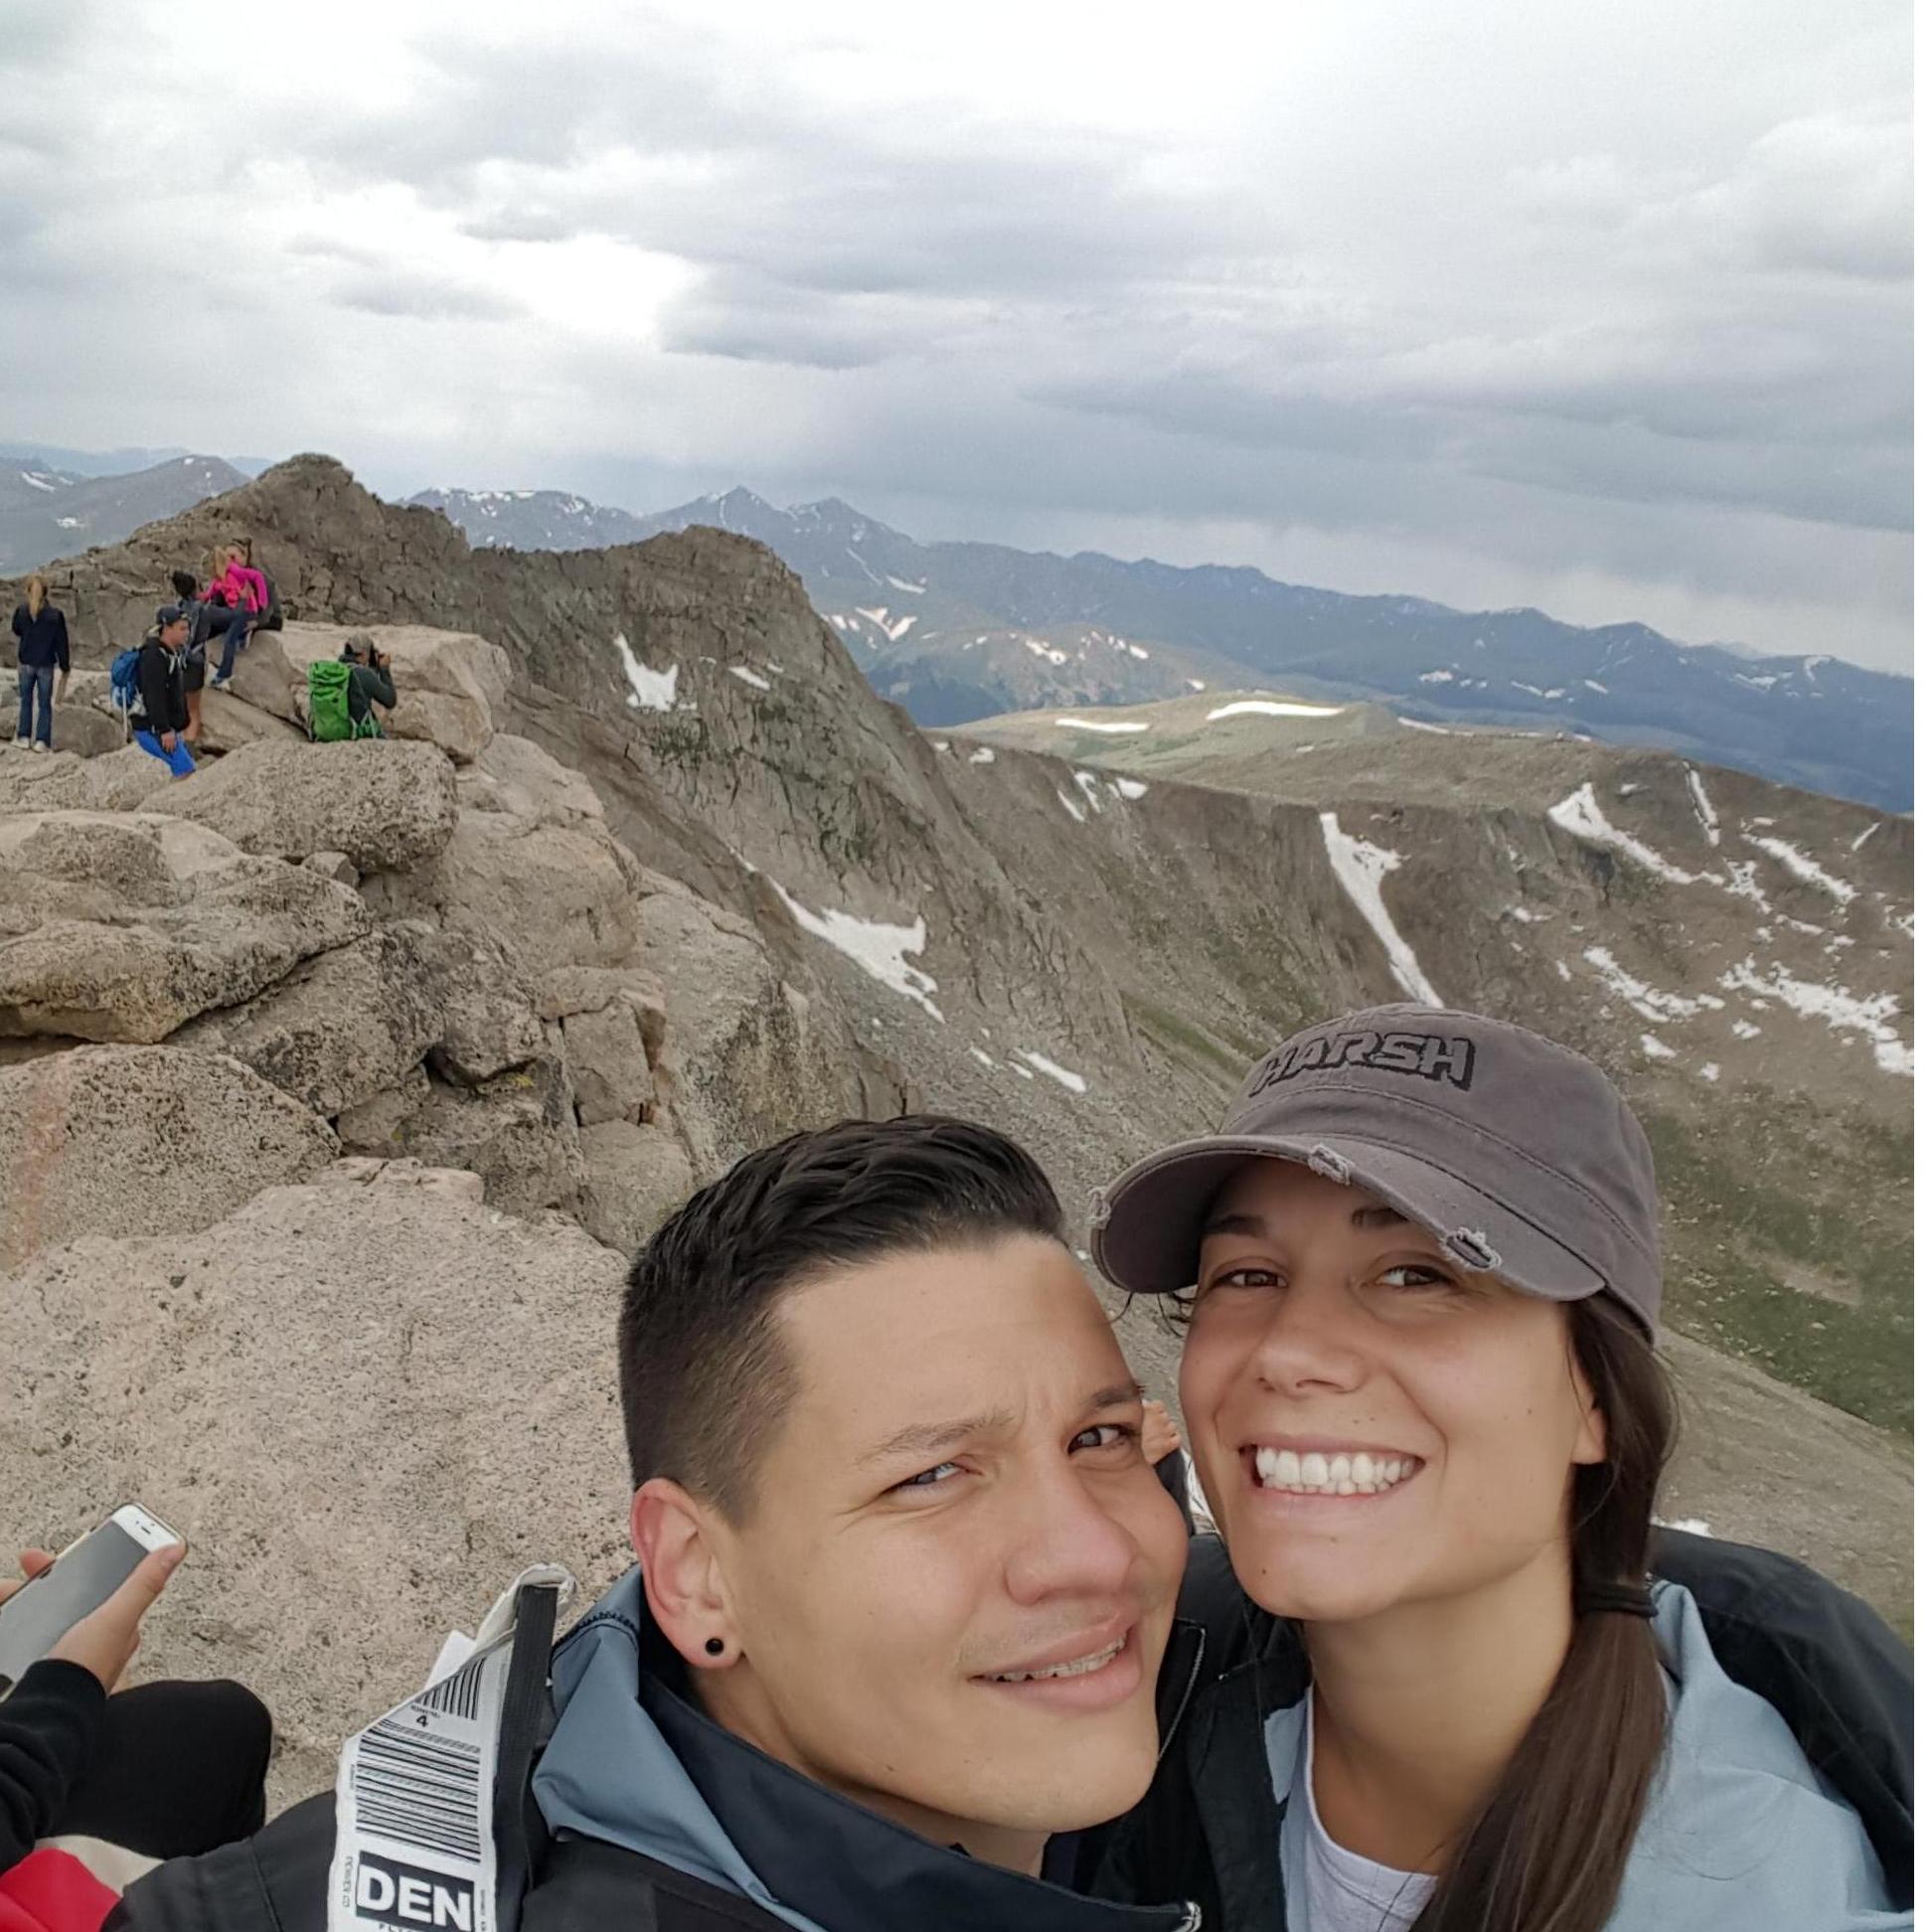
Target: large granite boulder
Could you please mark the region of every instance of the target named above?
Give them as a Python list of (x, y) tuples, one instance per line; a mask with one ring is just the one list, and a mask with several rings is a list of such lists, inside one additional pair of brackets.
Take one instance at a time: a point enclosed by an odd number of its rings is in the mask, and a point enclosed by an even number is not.
[(310, 960), (243, 1005), (205, 1015), (171, 1038), (173, 1045), (229, 1053), (321, 1115), (333, 1117), (402, 1082), (442, 1035), (442, 1020), (427, 980), (420, 942), (405, 928), (387, 927)]
[(298, 861), (323, 852), (341, 852), (361, 872), (407, 870), (432, 861), (449, 841), (456, 819), (455, 779), (449, 761), (433, 745), (378, 740), (323, 744), (297, 740), (258, 741), (207, 765), (164, 797), (167, 812), (215, 827), (244, 851)]
[(580, 1135), (585, 1178), (579, 1215), (585, 1228), (599, 1241), (628, 1255), (649, 1239), (663, 1220), (689, 1197), (697, 1181), (682, 1141), (663, 1129), (613, 1121), (584, 1128)]
[[(252, 1071), (226, 1055), (160, 1046), (97, 1046), (55, 1052), (0, 1070), (0, 1266), (14, 1266), (38, 1248), (84, 1235), (192, 1234), (220, 1219), (260, 1190), (307, 1177), (334, 1159), (338, 1143), (328, 1124)], [(0, 1287), (0, 1320), (9, 1330), (0, 1360), (17, 1361), (23, 1344), (15, 1305)], [(24, 1480), (24, 1465), (2, 1454), (0, 1464)], [(20, 1480), (6, 1486), (16, 1493), (35, 1494), (34, 1484)]]
[[(305, 1185), (272, 1187), (214, 1224), (106, 1239), (113, 1222), (0, 1275), (0, 1545), (63, 1541), (120, 1499), (138, 1497), (188, 1537), (190, 1557), (145, 1625), (137, 1676), (240, 1676), (271, 1701), (279, 1734), (270, 1809), (331, 1784), (341, 1739), (418, 1687), (448, 1629), (473, 1627), (504, 1582), (535, 1559), (565, 1562), (591, 1596), (626, 1565), (628, 1481), (617, 1411), (613, 1337), (624, 1262), (567, 1220), (524, 1221), (487, 1208), (476, 1176), (343, 1161)], [(233, 1143), (197, 1142), (197, 1180), (215, 1184)], [(271, 1105), (293, 1106), (257, 1081)]]
[(356, 940), (370, 929), (370, 916), (355, 892), (315, 872), (242, 854), (221, 835), (187, 822), (148, 815), (126, 817), (62, 812), (0, 817), (0, 1035), (48, 1035), (138, 1044), (158, 1043), (204, 1012), (247, 1001), (306, 959)]
[(572, 826), (550, 824), (511, 814), (464, 809), (458, 814), (453, 836), (435, 864), (405, 880), (369, 880), (364, 894), (379, 915), (429, 914), (448, 926), (498, 936), (524, 971), (537, 976), (559, 966), (618, 966), (632, 961), (638, 941), (634, 894), (643, 874), (635, 859), (597, 822), (585, 819)]
[(801, 1127), (826, 1123), (853, 1110), (851, 1072), (830, 1015), (822, 1022), (809, 997), (781, 977), (754, 924), (670, 881), (652, 876), (638, 904), (639, 959), (666, 988), (667, 1017), (658, 1072), (672, 1096), (672, 1112), (700, 1176), (715, 1175), (744, 1153)]
[(99, 755), (85, 757), (58, 748), (52, 755), (36, 754), (10, 746), (0, 748), (0, 812), (61, 810), (132, 811), (150, 797), (170, 798), (179, 784), (155, 758), (136, 745), (125, 744)]
[(502, 647), (474, 634), (413, 624), (358, 626), (290, 622), (278, 633), (258, 633), (238, 661), (233, 688), (247, 703), (292, 723), (306, 723), (307, 668), (312, 661), (337, 658), (350, 635), (368, 635), (389, 656), (400, 703), (385, 721), (391, 737), (427, 740), (462, 764), (478, 759), (493, 738), (511, 677), (511, 661)]

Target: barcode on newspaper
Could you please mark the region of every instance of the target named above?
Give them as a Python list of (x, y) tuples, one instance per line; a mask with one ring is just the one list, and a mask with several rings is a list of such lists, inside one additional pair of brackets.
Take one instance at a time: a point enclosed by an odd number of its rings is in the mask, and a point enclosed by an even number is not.
[(418, 1695), (413, 1701), (415, 1706), (473, 1721), (476, 1716), (483, 1674), (489, 1659), (480, 1655), (451, 1676)]
[(382, 1719), (361, 1735), (350, 1784), (357, 1827), (402, 1846), (473, 1860), (481, 1854), (479, 1821), (482, 1756), (480, 1746), (410, 1727), (405, 1709)]

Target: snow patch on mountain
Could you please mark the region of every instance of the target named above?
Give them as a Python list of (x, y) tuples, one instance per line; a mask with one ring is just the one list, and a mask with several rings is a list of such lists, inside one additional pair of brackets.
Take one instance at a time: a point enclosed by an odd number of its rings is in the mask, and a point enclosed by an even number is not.
[(1342, 707), (1324, 707), (1284, 701), (1258, 700), (1239, 700), (1215, 709), (1208, 715), (1207, 723), (1218, 722), (1230, 717), (1250, 715), (1275, 717), (1330, 718), (1342, 715)]
[(1799, 848), (1784, 840), (1745, 833), (1744, 840), (1774, 858), (1798, 879), (1828, 893), (1841, 905), (1849, 904), (1858, 896), (1857, 888), (1827, 871)]
[(1339, 883), (1380, 940), (1397, 983), (1413, 999), (1432, 1006), (1444, 1005), (1425, 975), (1412, 949), (1395, 928), (1381, 898), (1381, 881), (1402, 865), (1400, 856), (1343, 832), (1336, 812), (1323, 812), (1320, 816), (1328, 856)]
[(1587, 782), (1547, 811), (1547, 815), (1554, 824), (1585, 842), (1616, 849), (1644, 869), (1673, 884), (1723, 883), (1710, 874), (1693, 875), (1670, 862), (1649, 846), (1610, 824), (1597, 802), (1593, 785)]
[(1603, 978), (1610, 989), (1624, 999), (1641, 1017), (1660, 1023), (1690, 1019), (1702, 1010), (1722, 1010), (1726, 1002), (1706, 993), (1689, 997), (1670, 993), (1649, 984), (1624, 969), (1606, 947), (1598, 945), (1586, 949), (1582, 958)]
[(1058, 1064), (1046, 1056), (1031, 1049), (1022, 1049), (1020, 1057), (1035, 1069), (1076, 1094), (1084, 1094), (1088, 1088), (1088, 1082), (1084, 1077)]
[(928, 996), (938, 988), (937, 980), (911, 964), (905, 955), (923, 952), (926, 941), (926, 923), (921, 915), (908, 927), (862, 919), (835, 907), (816, 914), (771, 881), (774, 889), (800, 926), (837, 949), (878, 982), (921, 1007), (930, 1017), (943, 1023), (944, 1016)]
[(1713, 847), (1719, 845), (1721, 836), (1718, 819), (1699, 774), (1694, 767), (1686, 766), (1687, 779), (1693, 805), (1703, 829), (1707, 843)]
[(614, 640), (630, 690), (627, 702), (631, 708), (670, 712), (675, 708), (678, 667), (674, 662), (665, 673), (655, 672), (641, 662), (632, 649), (625, 634), (619, 631)]
[(1727, 988), (1777, 1001), (1803, 1016), (1822, 1019), (1830, 1029), (1859, 1032), (1870, 1041), (1875, 1061), (1883, 1071), (1909, 1076), (1913, 1073), (1913, 1052), (1890, 1022), (1900, 1009), (1897, 997), (1883, 994), (1861, 998), (1843, 988), (1800, 980), (1779, 962), (1772, 962), (1768, 973), (1758, 971), (1754, 955), (1722, 975), (1719, 982)]

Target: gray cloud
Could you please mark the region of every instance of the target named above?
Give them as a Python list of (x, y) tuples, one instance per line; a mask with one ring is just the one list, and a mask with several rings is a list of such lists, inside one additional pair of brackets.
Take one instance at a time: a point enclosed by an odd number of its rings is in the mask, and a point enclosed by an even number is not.
[[(1909, 647), (1911, 490), (1909, 19), (1901, 0), (1843, 0), (1838, 8), (1643, 0), (1565, 21), (1486, 0), (1445, 12), (1412, 0), (1234, 36), (1216, 1), (1137, 51), (1130, 22), (1098, 44), (1014, 7), (942, 8), (859, 31), (834, 0), (774, 31), (682, 1), (455, 32), (421, 0), (402, 0), (358, 37), (300, 10), (260, 22), (248, 132), (157, 112), (156, 79), (201, 59), (219, 22), (195, 1), (13, 0), (0, 61), (11, 108), (0, 130), (0, 429), (49, 441), (334, 448), (387, 486), (565, 484), (644, 507), (740, 479), (777, 496), (840, 493), (928, 535), (1122, 548), (1141, 542), (1362, 587), (1659, 620), (1695, 634), (1829, 648), (1900, 663)], [(235, 268), (229, 297), (170, 293), (170, 284)]]

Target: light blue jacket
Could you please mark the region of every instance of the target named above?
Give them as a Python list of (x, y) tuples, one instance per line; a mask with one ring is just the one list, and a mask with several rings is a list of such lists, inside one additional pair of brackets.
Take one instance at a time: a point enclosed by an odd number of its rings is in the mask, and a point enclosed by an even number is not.
[[(1913, 1915), (1889, 1909), (1879, 1864), (1855, 1812), (1820, 1778), (1771, 1703), (1727, 1678), (1710, 1649), (1693, 1597), (1680, 1585), (1658, 1582), (1651, 1587), (1658, 1609), (1655, 1631), (1673, 1701), (1666, 1749), (1606, 1932), (1891, 1932), (1913, 1926)], [(1265, 1734), (1275, 1797), (1283, 1804), (1303, 1774), (1305, 1710), (1298, 1704), (1269, 1713)], [(1284, 1858), (1288, 1927), (1310, 1932), (1311, 1921), (1303, 1872)]]

